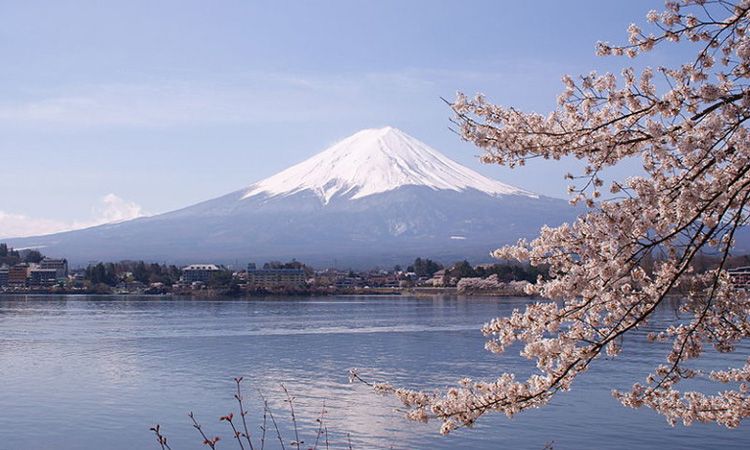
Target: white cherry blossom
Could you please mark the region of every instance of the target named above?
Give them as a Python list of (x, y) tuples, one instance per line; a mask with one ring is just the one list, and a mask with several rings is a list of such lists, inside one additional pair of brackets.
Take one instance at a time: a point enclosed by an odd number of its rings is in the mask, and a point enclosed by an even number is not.
[[(408, 417), (417, 420), (440, 419), (443, 433), (472, 424), (485, 413), (495, 411), (511, 416), (526, 409), (544, 406), (557, 392), (571, 389), (576, 378), (601, 356), (613, 357), (628, 350), (622, 338), (643, 326), (671, 293), (682, 295), (680, 323), (648, 336), (650, 340), (672, 343), (664, 362), (626, 392), (613, 393), (627, 407), (651, 407), (672, 423), (714, 422), (731, 428), (750, 415), (750, 364), (703, 374), (690, 365), (710, 347), (720, 352), (732, 352), (739, 341), (750, 337), (750, 298), (733, 288), (724, 266), (738, 229), (747, 224), (750, 195), (750, 0), (684, 0), (667, 2), (664, 12), (650, 11), (645, 26), (630, 25), (627, 45), (598, 43), (598, 54), (635, 57), (658, 46), (689, 45), (696, 49), (695, 58), (678, 67), (660, 67), (639, 72), (626, 67), (620, 75), (591, 73), (576, 79), (565, 75), (557, 109), (546, 116), (492, 104), (482, 94), (471, 98), (459, 93), (452, 105), (461, 136), (483, 150), (482, 162), (518, 167), (531, 158), (558, 159), (571, 156), (587, 163), (583, 174), (572, 178), (571, 202), (588, 205), (589, 211), (574, 222), (554, 228), (544, 227), (535, 240), (496, 250), (493, 256), (549, 266), (550, 277), (526, 288), (545, 299), (488, 322), (483, 328), (489, 352), (501, 353), (517, 342), (522, 345), (521, 356), (536, 361), (537, 372), (525, 380), (505, 372), (492, 381), (463, 380), (444, 393), (418, 392), (379, 383), (377, 390), (397, 395), (409, 409)], [(629, 157), (641, 158), (645, 175), (615, 181), (605, 187), (599, 173)], [(712, 394), (680, 391), (680, 381), (700, 376), (721, 384)], [(697, 273), (693, 266), (694, 258), (705, 251), (722, 257), (718, 269)]]

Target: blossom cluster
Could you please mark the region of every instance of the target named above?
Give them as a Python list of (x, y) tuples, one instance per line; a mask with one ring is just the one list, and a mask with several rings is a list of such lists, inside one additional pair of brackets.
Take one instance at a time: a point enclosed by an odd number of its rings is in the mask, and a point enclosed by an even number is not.
[(487, 292), (501, 292), (510, 295), (521, 295), (525, 294), (530, 283), (522, 280), (520, 281), (516, 280), (508, 282), (504, 282), (500, 281), (497, 274), (493, 274), (485, 278), (477, 277), (467, 277), (460, 279), (457, 285), (457, 294), (467, 294)]
[[(569, 177), (571, 202), (586, 204), (587, 212), (572, 223), (542, 229), (538, 238), (494, 251), (494, 256), (548, 266), (551, 277), (527, 288), (545, 299), (490, 322), (483, 328), (489, 352), (500, 353), (519, 342), (522, 356), (535, 361), (537, 372), (524, 380), (506, 372), (490, 382), (463, 380), (445, 393), (427, 393), (380, 385), (377, 389), (397, 395), (409, 408), (409, 417), (420, 421), (435, 417), (443, 422), (443, 433), (472, 424), (485, 412), (498, 411), (510, 416), (526, 409), (542, 406), (558, 391), (565, 390), (600, 356), (616, 357), (623, 349), (623, 336), (644, 326), (669, 295), (680, 292), (681, 322), (651, 336), (653, 340), (672, 342), (664, 362), (628, 391), (613, 393), (626, 407), (647, 406), (664, 415), (670, 423), (714, 422), (733, 428), (750, 415), (750, 363), (705, 376), (718, 383), (729, 383), (726, 390), (714, 395), (679, 391), (679, 381), (703, 375), (689, 365), (710, 347), (720, 352), (732, 352), (739, 342), (750, 337), (750, 298), (733, 288), (724, 266), (739, 229), (747, 224), (750, 193), (750, 0), (728, 1), (683, 0), (667, 2), (664, 12), (650, 12), (646, 18), (657, 34), (649, 34), (632, 24), (627, 45), (598, 44), (598, 54), (636, 56), (663, 44), (696, 47), (695, 58), (676, 68), (623, 69), (621, 75), (591, 73), (577, 79), (563, 76), (564, 92), (558, 97), (558, 108), (546, 116), (492, 104), (482, 95), (471, 98), (459, 93), (452, 105), (462, 137), (483, 149), (482, 162), (516, 167), (531, 158), (558, 159), (571, 156), (585, 162), (584, 172)], [(601, 172), (633, 156), (641, 160), (644, 174), (605, 184)], [(722, 257), (720, 267), (697, 274), (692, 263), (695, 257), (706, 252)]]

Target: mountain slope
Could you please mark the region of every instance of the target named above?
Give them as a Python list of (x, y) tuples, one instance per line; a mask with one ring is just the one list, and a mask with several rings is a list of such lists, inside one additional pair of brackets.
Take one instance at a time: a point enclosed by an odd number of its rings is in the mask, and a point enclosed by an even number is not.
[(420, 255), (448, 261), (461, 258), (488, 260), (490, 251), (499, 245), (515, 242), (519, 237), (534, 237), (542, 224), (555, 225), (575, 217), (577, 212), (564, 201), (539, 196), (485, 177), (455, 162), (399, 130), (385, 128), (357, 133), (315, 156), (278, 174), (230, 194), (176, 211), (120, 223), (46, 236), (10, 240), (17, 247), (43, 246), (47, 254), (65, 256), (76, 262), (83, 263), (94, 260), (143, 259), (184, 263), (197, 261), (240, 262), (295, 258), (320, 266), (360, 267), (404, 263)]

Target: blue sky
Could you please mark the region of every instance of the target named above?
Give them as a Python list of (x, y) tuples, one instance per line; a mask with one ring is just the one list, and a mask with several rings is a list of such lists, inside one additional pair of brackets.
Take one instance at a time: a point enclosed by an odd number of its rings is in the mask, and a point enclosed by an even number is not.
[[(399, 127), (458, 161), (495, 178), (547, 195), (563, 197), (566, 183), (561, 176), (573, 166), (572, 162), (536, 163), (520, 171), (481, 165), (475, 160), (478, 151), (448, 130), (450, 111), (439, 97), (452, 98), (456, 91), (483, 92), (496, 102), (542, 113), (553, 108), (562, 75), (617, 69), (631, 60), (595, 58), (594, 45), (597, 40), (624, 41), (628, 23), (643, 22), (646, 11), (663, 7), (660, 1), (399, 1), (133, 1), (0, 1), (0, 155), (3, 169), (0, 181), (0, 236), (91, 224), (138, 214), (164, 212), (239, 189), (300, 161), (359, 129), (390, 125)], [(679, 60), (681, 54), (669, 51), (650, 54), (638, 64), (665, 65)], [(635, 169), (632, 165), (618, 169), (623, 176)]]

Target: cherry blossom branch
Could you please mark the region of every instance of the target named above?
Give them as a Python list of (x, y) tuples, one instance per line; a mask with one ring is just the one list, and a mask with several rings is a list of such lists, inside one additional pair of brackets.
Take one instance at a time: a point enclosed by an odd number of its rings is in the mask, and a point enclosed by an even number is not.
[[(542, 228), (538, 238), (494, 251), (495, 257), (548, 265), (550, 277), (527, 287), (527, 291), (552, 301), (535, 303), (485, 324), (486, 349), (498, 354), (517, 342), (523, 345), (521, 356), (535, 361), (538, 371), (522, 382), (507, 372), (489, 383), (465, 379), (443, 394), (407, 390), (380, 383), (371, 384), (375, 390), (396, 395), (408, 408), (407, 417), (421, 421), (439, 418), (444, 433), (472, 424), (487, 411), (499, 411), (511, 416), (526, 409), (542, 406), (560, 390), (566, 390), (603, 352), (612, 358), (621, 352), (624, 336), (644, 325), (667, 297), (687, 288), (684, 298), (675, 306), (682, 314), (677, 325), (665, 328), (655, 339), (673, 339), (673, 347), (667, 358), (669, 364), (656, 367), (660, 381), (649, 374), (650, 389), (635, 383), (629, 394), (614, 393), (626, 406), (649, 406), (673, 422), (711, 421), (732, 427), (750, 415), (750, 402), (742, 388), (713, 396), (675, 391), (675, 382), (698, 374), (686, 362), (701, 355), (703, 342), (712, 342), (718, 351), (732, 351), (736, 341), (750, 338), (750, 297), (733, 289), (725, 269), (738, 229), (750, 221), (750, 130), (750, 0), (724, 1), (683, 0), (667, 2), (665, 12), (650, 12), (647, 18), (658, 34), (646, 34), (636, 25), (629, 26), (628, 45), (597, 44), (599, 55), (637, 55), (663, 44), (684, 41), (699, 43), (695, 58), (676, 68), (658, 68), (668, 89), (658, 89), (649, 67), (637, 75), (632, 68), (623, 68), (621, 75), (590, 73), (579, 78), (563, 77), (565, 90), (558, 98), (557, 108), (546, 116), (492, 104), (482, 94), (470, 99), (461, 93), (450, 103), (459, 135), (483, 149), (482, 162), (517, 167), (530, 158), (558, 159), (571, 156), (587, 163), (582, 174), (565, 176), (576, 183), (569, 188), (572, 204), (585, 203), (589, 211), (572, 223)], [(609, 190), (613, 197), (602, 200), (602, 171), (632, 157), (641, 158), (644, 175), (611, 182)], [(717, 265), (703, 274), (693, 271), (696, 256), (714, 251), (721, 256)], [(742, 368), (716, 372), (713, 381), (750, 379), (750, 363)]]

